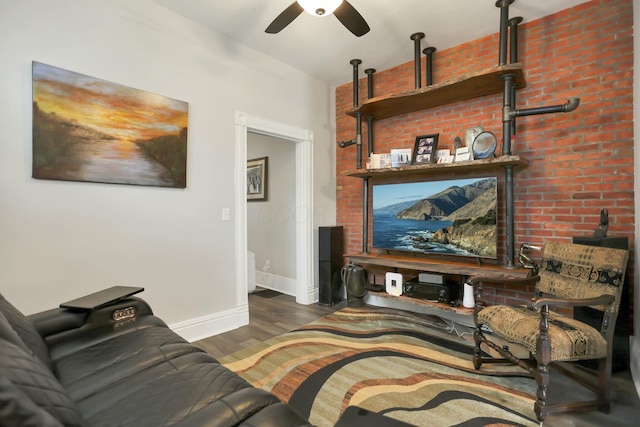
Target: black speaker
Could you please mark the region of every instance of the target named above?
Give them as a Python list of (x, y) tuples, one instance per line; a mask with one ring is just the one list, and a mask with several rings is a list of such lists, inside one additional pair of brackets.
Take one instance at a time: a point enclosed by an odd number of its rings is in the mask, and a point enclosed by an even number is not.
[(341, 269), (343, 266), (343, 226), (330, 226), (328, 227), (319, 227), (319, 304), (323, 305), (332, 306), (342, 300), (342, 290)]
[[(633, 333), (631, 309), (632, 305), (628, 273), (625, 278), (615, 330), (613, 346), (613, 361), (612, 372), (626, 371), (630, 369), (630, 350), (629, 335)], [(577, 244), (593, 246), (606, 247), (618, 249), (628, 249), (628, 237), (624, 236), (617, 237), (612, 236), (610, 237), (573, 237), (573, 243)], [(590, 325), (599, 330), (603, 317), (603, 313), (595, 309), (588, 307), (574, 307), (574, 318)], [(593, 369), (597, 369), (597, 365), (595, 361), (588, 360), (578, 362), (582, 365)]]

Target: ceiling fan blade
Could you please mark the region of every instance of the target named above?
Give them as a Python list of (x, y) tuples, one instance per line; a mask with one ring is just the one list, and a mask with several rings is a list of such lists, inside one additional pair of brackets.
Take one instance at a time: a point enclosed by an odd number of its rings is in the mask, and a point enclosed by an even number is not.
[(369, 32), (370, 28), (364, 19), (360, 14), (348, 1), (344, 0), (340, 6), (334, 11), (334, 14), (339, 21), (350, 31), (355, 35), (359, 37)]
[(295, 18), (299, 16), (304, 10), (298, 3), (299, 2), (295, 1), (279, 15), (275, 18), (273, 22), (268, 26), (265, 32), (270, 34), (274, 34), (279, 32), (292, 22)]

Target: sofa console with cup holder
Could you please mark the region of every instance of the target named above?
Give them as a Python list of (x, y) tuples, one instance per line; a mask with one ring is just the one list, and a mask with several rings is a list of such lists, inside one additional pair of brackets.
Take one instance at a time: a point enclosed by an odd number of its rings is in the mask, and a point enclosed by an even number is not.
[(309, 426), (308, 421), (268, 392), (254, 387), (237, 375), (219, 364), (213, 357), (170, 330), (162, 320), (155, 316), (147, 302), (135, 296), (142, 288), (114, 287), (61, 305), (57, 308), (26, 316), (0, 295), (0, 426), (11, 426), (230, 426)]

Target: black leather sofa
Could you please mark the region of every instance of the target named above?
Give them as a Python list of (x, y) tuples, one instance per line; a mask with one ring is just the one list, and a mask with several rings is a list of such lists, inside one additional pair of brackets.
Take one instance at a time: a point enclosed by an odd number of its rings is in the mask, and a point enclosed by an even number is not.
[(266, 427), (309, 426), (309, 422), (268, 392), (255, 388), (199, 348), (187, 342), (168, 328), (162, 320), (155, 316), (146, 302), (118, 287), (76, 303), (25, 317), (0, 294), (0, 426), (140, 426), (257, 426)]

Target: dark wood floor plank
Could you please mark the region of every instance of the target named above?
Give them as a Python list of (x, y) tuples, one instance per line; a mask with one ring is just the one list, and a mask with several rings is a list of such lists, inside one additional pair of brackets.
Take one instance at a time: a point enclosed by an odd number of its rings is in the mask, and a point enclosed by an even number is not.
[(295, 302), (295, 298), (284, 294), (269, 298), (260, 297), (254, 294), (249, 294), (249, 310), (250, 324), (231, 331), (201, 340), (194, 343), (213, 356), (219, 358), (231, 354), (255, 344), (298, 328), (327, 315), (344, 307), (344, 303), (329, 307), (317, 304), (301, 305)]

